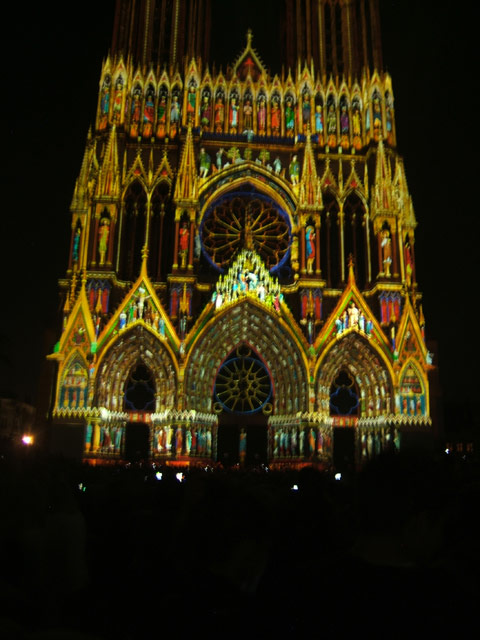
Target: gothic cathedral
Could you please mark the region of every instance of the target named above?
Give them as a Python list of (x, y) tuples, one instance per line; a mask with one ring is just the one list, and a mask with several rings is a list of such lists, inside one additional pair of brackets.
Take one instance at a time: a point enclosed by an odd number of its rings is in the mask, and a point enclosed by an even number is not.
[(276, 2), (279, 68), (267, 68), (255, 39), (266, 43), (266, 35), (247, 31), (241, 50), (223, 51), (224, 60), (211, 59), (219, 11), (233, 11), (216, 0), (117, 0), (112, 46), (101, 68), (96, 118), (89, 135), (72, 199), (69, 262), (60, 286), (63, 302), (63, 329), (50, 359), (57, 362), (52, 429), (77, 429), (82, 435), (84, 460), (126, 460), (135, 456), (167, 464), (264, 463), (272, 467), (312, 465), (328, 468), (340, 454), (359, 466), (387, 449), (400, 449), (407, 434), (431, 431), (429, 377), (433, 367), (425, 342), (424, 321), (415, 268), (415, 217), (402, 159), (397, 153), (393, 83), (382, 65), (377, 0), (284, 0)]

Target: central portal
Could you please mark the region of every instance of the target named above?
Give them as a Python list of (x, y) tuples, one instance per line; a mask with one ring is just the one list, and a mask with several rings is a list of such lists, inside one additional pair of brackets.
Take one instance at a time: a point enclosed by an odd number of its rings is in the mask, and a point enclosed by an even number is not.
[(271, 411), (272, 386), (269, 371), (260, 358), (247, 345), (242, 345), (229, 355), (220, 368), (215, 382), (214, 397), (215, 408), (219, 416), (219, 425), (217, 447), (217, 458), (225, 467), (237, 464), (256, 465), (267, 462), (267, 416)]

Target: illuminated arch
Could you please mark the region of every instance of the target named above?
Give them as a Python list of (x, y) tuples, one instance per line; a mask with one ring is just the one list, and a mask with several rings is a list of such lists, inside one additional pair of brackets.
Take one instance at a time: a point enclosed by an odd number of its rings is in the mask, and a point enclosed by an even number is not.
[(399, 376), (399, 381), (397, 405), (397, 412), (402, 415), (415, 416), (428, 416), (428, 397), (427, 393), (428, 385), (422, 372), (418, 364), (414, 358), (410, 358), (405, 364), (402, 369)]
[(287, 182), (281, 178), (276, 176), (261, 166), (251, 162), (244, 162), (240, 164), (227, 167), (209, 177), (199, 188), (200, 208), (201, 217), (210, 208), (216, 199), (231, 191), (241, 190), (242, 186), (248, 185), (269, 197), (290, 216), (290, 221), (293, 225), (293, 217), (296, 210), (297, 199)]
[(204, 411), (211, 411), (214, 386), (218, 371), (228, 355), (241, 345), (246, 345), (256, 353), (269, 371), (273, 389), (273, 412), (282, 414), (308, 410), (308, 364), (301, 345), (283, 320), (277, 315), (266, 310), (264, 306), (252, 300), (243, 300), (220, 312), (208, 323), (191, 348), (186, 366), (184, 389), (188, 408)]
[(83, 354), (79, 351), (75, 350), (63, 368), (61, 375), (58, 389), (57, 402), (58, 409), (69, 409), (73, 410), (87, 407), (88, 389), (88, 366)]
[(330, 406), (330, 390), (335, 378), (341, 370), (345, 370), (355, 379), (360, 395), (360, 404), (359, 415), (363, 417), (372, 417), (393, 413), (393, 372), (390, 365), (385, 361), (383, 354), (375, 349), (373, 345), (357, 332), (352, 332), (334, 343), (322, 356), (317, 363), (315, 373), (315, 385), (317, 410), (329, 416)]
[(174, 360), (163, 342), (140, 323), (129, 330), (117, 337), (105, 350), (98, 365), (95, 383), (95, 405), (115, 411), (123, 410), (123, 393), (127, 379), (138, 364), (143, 364), (151, 371), (154, 379), (156, 391), (156, 411), (176, 407), (178, 373)]
[[(271, 270), (275, 271), (285, 263), (288, 257), (295, 220), (294, 216), (296, 207), (295, 199), (288, 186), (279, 178), (274, 177), (266, 170), (249, 162), (225, 169), (206, 182), (200, 194), (201, 201), (200, 232), (203, 242), (202, 248), (206, 258), (215, 268), (222, 270), (228, 263), (238, 248), (244, 248), (244, 238), (246, 227), (244, 218), (250, 202), (258, 212), (251, 215), (255, 223), (252, 227), (253, 247), (262, 257)], [(245, 199), (245, 210), (239, 215), (230, 209), (230, 204), (234, 208), (234, 203)], [(217, 231), (215, 218), (217, 208), (223, 209), (219, 217), (223, 227)], [(275, 235), (277, 230), (280, 235), (277, 239)], [(265, 255), (262, 254), (262, 246), (265, 250)], [(223, 238), (223, 243), (216, 238)]]

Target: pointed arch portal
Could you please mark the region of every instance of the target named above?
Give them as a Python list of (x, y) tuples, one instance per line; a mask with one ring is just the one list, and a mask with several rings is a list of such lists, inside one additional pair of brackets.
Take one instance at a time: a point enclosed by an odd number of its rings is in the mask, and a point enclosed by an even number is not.
[[(246, 460), (252, 462), (267, 461), (267, 423), (270, 413), (292, 413), (308, 410), (308, 383), (307, 368), (299, 345), (282, 320), (252, 300), (244, 300), (216, 316), (194, 345), (186, 370), (185, 389), (190, 408), (202, 411), (217, 411), (219, 420), (218, 458), (224, 462), (237, 461), (241, 451), (240, 437), (242, 428), (247, 432)], [(225, 453), (229, 454), (229, 459), (225, 460)]]
[[(145, 383), (144, 388), (151, 395), (153, 391), (155, 401), (152, 406), (151, 397), (148, 406), (147, 411), (161, 410), (174, 407), (176, 402), (177, 382), (177, 374), (169, 353), (163, 345), (161, 341), (142, 325), (137, 325), (130, 330), (122, 334), (109, 348), (99, 364), (99, 369), (96, 381), (96, 405), (113, 411), (130, 410), (134, 409), (134, 403), (130, 406), (127, 401), (124, 408), (125, 396), (134, 384), (140, 385), (137, 390), (140, 391), (142, 376)], [(139, 374), (135, 383), (135, 372)]]
[(369, 342), (362, 336), (356, 332), (352, 332), (337, 341), (326, 355), (319, 368), (316, 386), (316, 402), (319, 410), (331, 413), (332, 387), (342, 371), (352, 380), (360, 395), (358, 408), (356, 412), (359, 417), (372, 417), (392, 412), (393, 385), (390, 374), (383, 360)]

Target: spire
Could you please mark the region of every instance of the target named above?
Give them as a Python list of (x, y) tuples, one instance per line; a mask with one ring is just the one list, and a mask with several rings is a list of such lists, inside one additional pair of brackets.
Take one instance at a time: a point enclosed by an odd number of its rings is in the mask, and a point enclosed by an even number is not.
[(311, 141), (310, 132), (307, 132), (303, 164), (302, 176), (300, 184), (299, 197), (299, 206), (305, 209), (317, 210), (322, 208), (323, 206), (320, 184), (317, 173)]
[(75, 184), (74, 192), (71, 204), (71, 210), (74, 211), (84, 210), (88, 209), (88, 204), (89, 192), (91, 188), (91, 182), (92, 168), (97, 168), (95, 153), (95, 144), (92, 140), (92, 132), (90, 127), (87, 136), (87, 141), (81, 167), (80, 172)]
[(393, 213), (393, 188), (391, 174), (390, 164), (386, 154), (382, 139), (378, 141), (375, 176), (375, 182), (373, 186), (373, 214), (377, 215)]
[(397, 158), (393, 182), (396, 204), (397, 207), (402, 220), (406, 226), (415, 228), (416, 224), (416, 220), (411, 197), (409, 193), (403, 162), (400, 158)]
[(179, 169), (175, 190), (175, 199), (177, 203), (184, 201), (190, 202), (197, 199), (197, 179), (192, 130), (192, 125), (190, 121), (188, 128)]
[(112, 125), (109, 137), (104, 154), (103, 163), (101, 168), (98, 182), (96, 196), (107, 196), (118, 197), (120, 194), (120, 173), (118, 157), (118, 149), (116, 129), (115, 125)]

